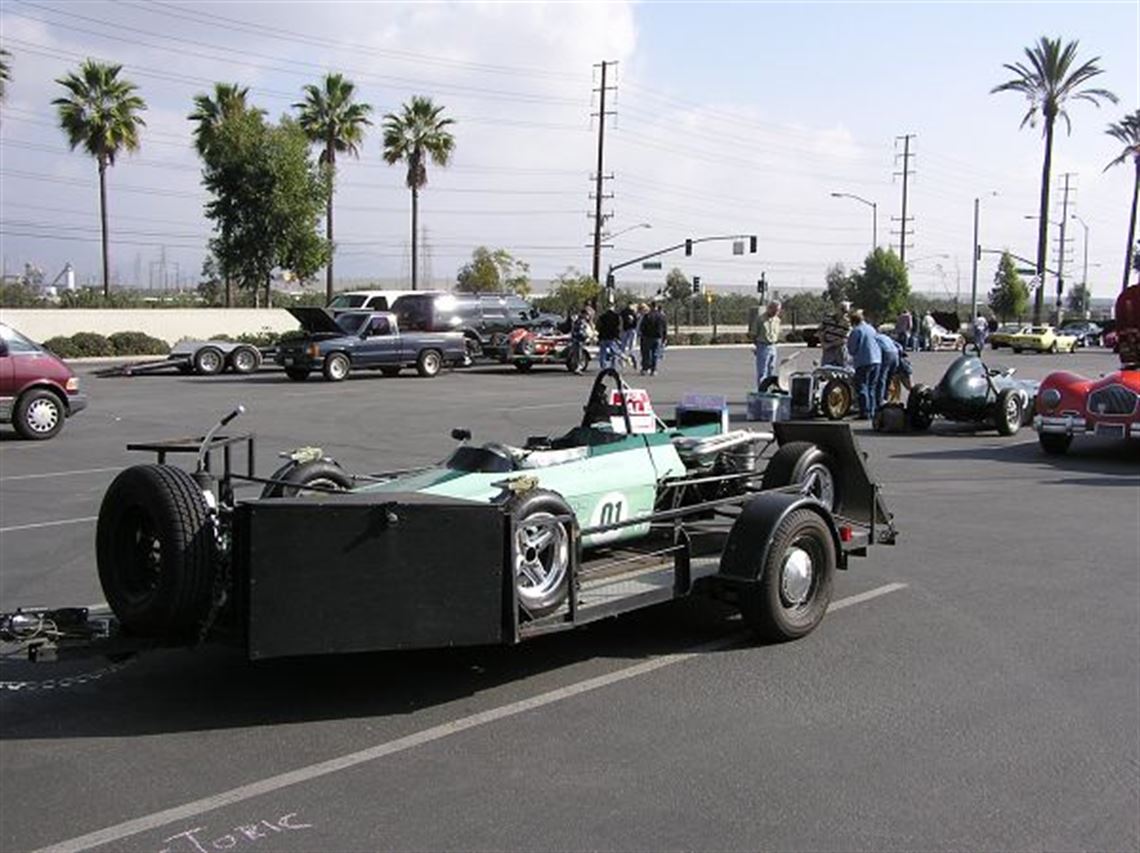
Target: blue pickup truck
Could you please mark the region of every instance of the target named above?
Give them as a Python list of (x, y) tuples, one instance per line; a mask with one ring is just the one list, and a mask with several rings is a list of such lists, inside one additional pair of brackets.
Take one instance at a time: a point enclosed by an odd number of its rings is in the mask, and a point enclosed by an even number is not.
[(342, 381), (354, 370), (378, 369), (388, 376), (396, 376), (403, 368), (414, 367), (421, 377), (434, 377), (446, 366), (461, 366), (469, 363), (463, 334), (459, 332), (400, 332), (396, 315), (388, 312), (364, 311), (348, 311), (335, 316), (326, 309), (314, 307), (294, 307), (287, 310), (300, 321), (306, 337), (281, 343), (274, 358), (292, 381), (304, 381), (312, 373), (319, 370), (327, 381)]

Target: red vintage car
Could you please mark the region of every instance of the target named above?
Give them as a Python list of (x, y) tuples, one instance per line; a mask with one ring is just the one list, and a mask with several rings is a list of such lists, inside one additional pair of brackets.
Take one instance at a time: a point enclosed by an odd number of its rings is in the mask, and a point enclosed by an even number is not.
[(1042, 449), (1048, 454), (1064, 454), (1068, 449), (1074, 436), (1088, 434), (1117, 438), (1140, 439), (1140, 284), (1124, 289), (1117, 300), (1115, 310), (1117, 342), (1121, 363), (1121, 369), (1096, 379), (1089, 379), (1067, 371), (1052, 373), (1045, 378), (1038, 390), (1034, 423)]

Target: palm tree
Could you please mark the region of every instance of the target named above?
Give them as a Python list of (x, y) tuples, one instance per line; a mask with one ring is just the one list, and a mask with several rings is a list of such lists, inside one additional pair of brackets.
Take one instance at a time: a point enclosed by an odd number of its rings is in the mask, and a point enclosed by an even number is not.
[(447, 166), (455, 145), (455, 138), (446, 128), (455, 122), (449, 118), (440, 118), (444, 107), (434, 105), (430, 98), (414, 95), (410, 102), (403, 104), (401, 114), (390, 113), (384, 116), (383, 157), (390, 166), (402, 161), (407, 163), (406, 183), (412, 194), (411, 288), (417, 289), (417, 262), (418, 194), (420, 189), (427, 184), (427, 158), (439, 166)]
[(52, 103), (57, 106), (61, 129), (66, 133), (71, 150), (81, 146), (97, 160), (99, 175), (102, 241), (103, 289), (105, 299), (109, 295), (109, 263), (106, 192), (106, 169), (113, 165), (120, 150), (134, 151), (139, 148), (139, 128), (146, 124), (138, 113), (147, 108), (143, 99), (135, 94), (136, 85), (118, 76), (122, 66), (100, 63), (88, 58), (77, 70), (55, 81), (68, 90), (68, 96), (55, 99)]
[(1132, 267), (1132, 256), (1137, 216), (1138, 195), (1140, 197), (1140, 109), (1123, 118), (1120, 122), (1110, 124), (1106, 133), (1125, 145), (1121, 153), (1105, 167), (1105, 171), (1132, 158), (1135, 166), (1135, 171), (1124, 268), (1122, 282), (1122, 289), (1127, 288)]
[(10, 68), (8, 59), (11, 55), (6, 49), (0, 48), (0, 101), (3, 101), (6, 95), (7, 84), (10, 78)]
[[(227, 83), (215, 82), (212, 96), (206, 93), (200, 93), (193, 98), (194, 110), (187, 118), (196, 124), (193, 134), (195, 148), (200, 156), (205, 157), (207, 153), (216, 142), (219, 131), (224, 122), (228, 119), (251, 111), (264, 116), (265, 110), (249, 106), (247, 100), (249, 89), (236, 83)], [(227, 308), (232, 306), (232, 279), (228, 272), (223, 270), (224, 292), (224, 304)]]
[(236, 83), (219, 83), (214, 84), (213, 96), (201, 92), (193, 98), (195, 109), (187, 118), (196, 124), (193, 134), (195, 148), (199, 155), (204, 155), (215, 142), (222, 123), (228, 118), (252, 110), (264, 116), (265, 110), (250, 107), (247, 102), (249, 89)]
[(373, 108), (367, 103), (353, 103), (355, 85), (340, 74), (325, 74), (321, 86), (311, 84), (304, 86), (305, 100), (292, 106), (300, 110), (299, 124), (310, 140), (325, 146), (319, 159), (326, 167), (330, 183), (326, 215), (326, 235), (330, 245), (330, 253), (326, 271), (326, 295), (329, 302), (333, 297), (333, 261), (332, 254), (333, 232), (333, 183), (335, 179), (336, 156), (338, 152), (359, 156), (359, 147), (363, 140), (365, 125), (372, 125), (367, 116)]
[(1075, 68), (1078, 41), (1062, 44), (1060, 38), (1052, 39), (1043, 36), (1035, 46), (1024, 50), (1028, 62), (1007, 63), (1002, 66), (1014, 74), (1015, 78), (993, 88), (990, 93), (1009, 91), (1020, 93), (1029, 100), (1030, 106), (1020, 125), (1035, 125), (1038, 113), (1043, 117), (1045, 145), (1038, 220), (1039, 228), (1036, 267), (1039, 284), (1035, 298), (1034, 323), (1040, 323), (1043, 302), (1045, 264), (1047, 247), (1048, 209), (1054, 124), (1058, 116), (1064, 119), (1067, 131), (1071, 132), (1071, 124), (1065, 108), (1067, 101), (1086, 100), (1098, 106), (1101, 99), (1117, 103), (1117, 98), (1111, 91), (1095, 88), (1083, 88), (1087, 82), (1104, 72), (1098, 66), (1099, 56)]

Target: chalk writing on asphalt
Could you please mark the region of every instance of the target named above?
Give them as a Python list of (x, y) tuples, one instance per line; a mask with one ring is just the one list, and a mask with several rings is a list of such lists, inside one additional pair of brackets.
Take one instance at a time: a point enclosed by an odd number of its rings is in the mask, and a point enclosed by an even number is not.
[(253, 823), (236, 826), (218, 835), (206, 827), (195, 827), (164, 839), (164, 846), (158, 853), (213, 853), (217, 851), (243, 850), (275, 836), (313, 828), (311, 824), (303, 823), (296, 813), (289, 813), (272, 820), (259, 820)]

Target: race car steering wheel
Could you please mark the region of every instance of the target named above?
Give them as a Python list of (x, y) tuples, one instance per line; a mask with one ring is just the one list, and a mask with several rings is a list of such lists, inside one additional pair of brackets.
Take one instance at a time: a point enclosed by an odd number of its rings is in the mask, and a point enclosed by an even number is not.
[(600, 370), (594, 382), (585, 408), (581, 427), (588, 428), (598, 421), (603, 420), (614, 414), (620, 414), (623, 418), (627, 434), (633, 433), (627, 402), (624, 394), (619, 394), (620, 405), (612, 406), (607, 402), (605, 380), (610, 377), (614, 378), (618, 390), (626, 387), (616, 369), (606, 367)]

